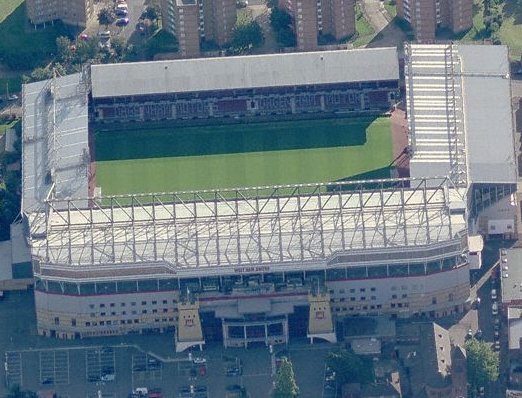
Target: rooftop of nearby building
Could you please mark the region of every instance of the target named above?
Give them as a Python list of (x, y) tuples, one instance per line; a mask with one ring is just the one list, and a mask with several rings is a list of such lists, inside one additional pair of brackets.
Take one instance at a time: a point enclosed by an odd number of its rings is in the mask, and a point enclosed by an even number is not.
[(377, 48), (375, 49), (343, 50), (281, 54), (190, 59), (162, 61), (95, 65), (91, 67), (92, 93), (94, 98), (155, 94), (175, 93), (270, 87), (329, 84), (348, 82), (379, 81), (398, 80), (399, 74), (397, 48)]
[(512, 248), (510, 249), (502, 249), (500, 265), (501, 269), (501, 289), (502, 303), (507, 304), (522, 304), (522, 248)]
[(455, 168), (454, 164), (460, 164), (460, 173), (467, 175), (468, 183), (516, 183), (517, 177), (513, 130), (508, 52), (507, 46), (470, 45), (460, 44), (443, 44), (439, 45), (411, 45), (406, 68), (407, 91), (410, 140), (413, 150), (413, 157), (410, 163), (411, 176), (449, 175)]

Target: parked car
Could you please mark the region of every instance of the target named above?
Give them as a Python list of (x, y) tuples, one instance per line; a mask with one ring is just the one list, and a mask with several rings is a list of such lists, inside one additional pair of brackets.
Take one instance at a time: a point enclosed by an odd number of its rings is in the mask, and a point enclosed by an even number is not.
[(115, 22), (117, 26), (124, 26), (128, 25), (129, 21), (129, 18), (127, 17), (123, 17), (125, 18), (120, 18), (115, 21), (117, 22)]
[(107, 382), (114, 381), (115, 379), (115, 375), (111, 373), (112, 374), (106, 374), (101, 376), (101, 381)]
[(491, 292), (491, 299), (493, 300), (497, 300), (497, 293), (496, 289), (492, 289)]
[(116, 9), (115, 11), (115, 15), (119, 17), (127, 17), (128, 13), (128, 10), (126, 9)]
[(496, 316), (497, 314), (498, 316), (498, 304), (497, 302), (493, 302), (492, 307), (492, 315)]
[(198, 364), (203, 364), (207, 362), (205, 358), (201, 357), (197, 357), (193, 358), (193, 363)]

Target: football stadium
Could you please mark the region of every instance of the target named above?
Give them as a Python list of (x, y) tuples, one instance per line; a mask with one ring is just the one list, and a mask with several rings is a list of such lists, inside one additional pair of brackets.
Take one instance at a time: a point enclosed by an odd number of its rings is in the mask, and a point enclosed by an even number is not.
[(47, 337), (70, 338), (134, 333), (173, 332), (177, 352), (216, 340), (228, 347), (285, 343), (295, 337), (337, 341), (336, 324), (349, 316), (436, 317), (462, 312), (469, 303), (469, 268), (474, 251), (468, 243), (471, 235), (516, 234), (514, 195), (516, 191), (516, 163), (511, 112), (509, 62), (505, 46), (407, 45), (404, 70), (400, 70), (397, 49), (388, 48), (215, 58), (88, 66), (81, 72), (23, 86), (23, 180), (22, 207), (33, 260), (38, 333)]

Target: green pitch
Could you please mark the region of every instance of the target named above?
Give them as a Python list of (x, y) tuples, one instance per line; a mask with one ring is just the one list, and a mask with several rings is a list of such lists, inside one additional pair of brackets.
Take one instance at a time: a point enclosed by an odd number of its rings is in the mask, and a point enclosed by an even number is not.
[(389, 118), (382, 117), (377, 119), (353, 118), (191, 127), (101, 131), (96, 131), (96, 184), (101, 186), (103, 195), (148, 192), (161, 192), (272, 185), (334, 181), (357, 176), (362, 177), (367, 176), (383, 178), (389, 177), (389, 168), (393, 158), (391, 132)]

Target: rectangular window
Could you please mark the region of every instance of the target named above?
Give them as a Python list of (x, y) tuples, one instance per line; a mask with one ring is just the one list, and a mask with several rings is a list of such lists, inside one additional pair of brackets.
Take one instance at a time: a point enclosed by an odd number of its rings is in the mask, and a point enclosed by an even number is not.
[(157, 305), (157, 301), (152, 301), (152, 305)]
[(76, 326), (77, 324), (77, 323), (76, 319), (72, 318), (74, 319), (71, 319), (71, 324), (72, 326)]
[(131, 306), (136, 306), (136, 302), (131, 302)]
[(141, 304), (142, 305), (147, 305), (147, 302), (146, 301), (142, 301)]
[(147, 311), (145, 308), (143, 311), (142, 309), (142, 314), (146, 314), (147, 312)]
[(54, 319), (54, 323), (55, 325), (59, 325), (60, 324), (59, 317), (55, 317)]
[(163, 304), (166, 305), (167, 304), (167, 300), (163, 300)]

